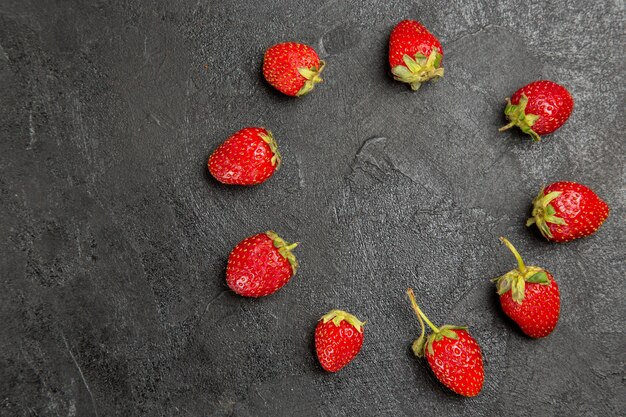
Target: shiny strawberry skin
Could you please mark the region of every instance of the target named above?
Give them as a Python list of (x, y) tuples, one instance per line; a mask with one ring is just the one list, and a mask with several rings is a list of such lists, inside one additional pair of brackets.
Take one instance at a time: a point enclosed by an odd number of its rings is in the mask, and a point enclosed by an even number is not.
[(208, 167), (211, 174), (219, 181), (225, 184), (246, 185), (255, 185), (263, 182), (273, 175), (280, 163), (280, 156), (277, 150), (273, 151), (271, 145), (263, 139), (261, 135), (271, 138), (271, 133), (264, 128), (254, 127), (247, 127), (233, 134), (213, 152), (208, 161)]
[(304, 87), (307, 80), (299, 71), (300, 68), (304, 68), (314, 71), (320, 70), (322, 64), (317, 54), (313, 48), (303, 44), (292, 42), (286, 42), (272, 46), (265, 52), (263, 64), (263, 74), (268, 83), (281, 92), (289, 96), (298, 96), (298, 94)]
[(329, 372), (335, 372), (340, 370), (355, 358), (360, 351), (364, 340), (364, 334), (361, 327), (361, 331), (346, 320), (341, 320), (338, 327), (333, 321), (325, 322), (321, 319), (317, 325), (315, 331), (315, 346), (318, 359), (323, 369)]
[(226, 273), (226, 280), (229, 287), (237, 294), (248, 297), (260, 297), (270, 295), (285, 285), (295, 273), (292, 265), (279, 251), (267, 233), (261, 233), (245, 239), (238, 244), (229, 255)]
[(533, 114), (539, 116), (538, 120), (532, 125), (532, 130), (541, 135), (552, 133), (563, 125), (571, 115), (574, 104), (574, 100), (566, 88), (554, 82), (547, 80), (540, 80), (528, 84), (515, 92), (511, 98), (511, 104), (518, 105), (522, 95), (526, 95), (528, 99), (528, 103), (525, 109), (525, 114)]
[(425, 356), (433, 372), (439, 381), (456, 393), (468, 397), (472, 397), (478, 395), (482, 388), (484, 381), (484, 369), (482, 355), (479, 345), (467, 331), (458, 329), (453, 331), (459, 336), (456, 340), (444, 336), (441, 340), (432, 342), (432, 354), (429, 349), (425, 349)]
[(551, 284), (547, 285), (536, 283), (525, 282), (524, 298), (520, 304), (512, 299), (512, 290), (500, 295), (501, 307), (506, 315), (516, 322), (523, 332), (530, 337), (535, 338), (540, 338), (548, 335), (553, 331), (557, 324), (560, 313), (560, 294), (558, 286), (550, 272), (545, 272)]
[(419, 22), (412, 20), (404, 20), (397, 24), (391, 33), (389, 43), (389, 63), (392, 68), (401, 65), (405, 65), (403, 60), (404, 54), (413, 57), (418, 53), (428, 57), (433, 49), (443, 55), (443, 50), (438, 39), (432, 34)]
[[(563, 181), (552, 183), (541, 192), (545, 196), (553, 192), (562, 192), (559, 196), (549, 201), (549, 205), (554, 209), (553, 217), (562, 218), (565, 224), (559, 224), (547, 221), (547, 223), (551, 236), (541, 231), (547, 239), (557, 242), (564, 242), (591, 235), (599, 228), (609, 215), (609, 206), (602, 200), (589, 188), (581, 184), (574, 182)], [(542, 212), (536, 213), (534, 208), (535, 219), (542, 216)]]

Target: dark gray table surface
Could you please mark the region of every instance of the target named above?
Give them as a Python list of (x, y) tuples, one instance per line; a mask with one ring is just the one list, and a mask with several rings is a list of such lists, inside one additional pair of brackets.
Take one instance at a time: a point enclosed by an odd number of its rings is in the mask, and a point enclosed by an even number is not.
[[(246, 2), (233, 0), (69, 1), (1, 0), (0, 5), (0, 278), (0, 415), (5, 416), (502, 416), (624, 416), (626, 411), (626, 297), (625, 46), (623, 1), (409, 1), (351, 0)], [(486, 382), (479, 397), (464, 400), (439, 385), (423, 360), (414, 359), (408, 348), (419, 329), (404, 293), (411, 286), (432, 321), (468, 325), (484, 353)], [(555, 332), (543, 340), (528, 340), (503, 316), (490, 279), (516, 266), (498, 236), (507, 235), (530, 263), (544, 266), (554, 274), (561, 288), (562, 316)], [(612, 208), (610, 217), (595, 236), (567, 244), (550, 244), (524, 225), (532, 199), (543, 184), (558, 180), (575, 180), (591, 186)], [(251, 301), (234, 295), (225, 285), (225, 265), (230, 249), (244, 237), (272, 228), (289, 240), (302, 242), (296, 252), (302, 268), (287, 286), (270, 297)], [(264, 185), (246, 189), (219, 185), (206, 174), (206, 158), (229, 134), (247, 125), (263, 125), (274, 132), (284, 156), (284, 167)], [(544, 77), (567, 85), (577, 105), (563, 129), (535, 144), (516, 132), (498, 133), (506, 97), (524, 84)], [(390, 77), (386, 58), (388, 37), (393, 25), (406, 17), (420, 20), (442, 40), (446, 77), (414, 93)], [(262, 79), (260, 67), (264, 49), (287, 39), (311, 44), (327, 62), (323, 83), (304, 99), (290, 99), (272, 90)], [(312, 336), (317, 319), (331, 308), (346, 309), (367, 321), (364, 346), (357, 359), (337, 374), (323, 373), (315, 358)]]

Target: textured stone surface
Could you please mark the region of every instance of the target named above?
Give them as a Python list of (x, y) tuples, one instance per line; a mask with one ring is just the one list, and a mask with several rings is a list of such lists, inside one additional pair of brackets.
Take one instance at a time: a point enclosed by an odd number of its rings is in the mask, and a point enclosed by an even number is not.
[[(518, 2), (512, 1), (286, 1), (263, 2), (186, 0), (66, 1), (1, 0), (0, 5), (0, 271), (0, 416), (328, 416), (618, 416), (625, 412), (626, 178), (624, 103), (624, 6), (622, 1)], [(410, 286), (433, 321), (468, 325), (483, 348), (487, 382), (480, 397), (463, 400), (439, 386), (423, 361), (412, 357), (408, 347), (419, 330), (403, 291)], [(562, 292), (562, 318), (555, 332), (544, 340), (528, 340), (504, 318), (489, 279), (514, 267), (514, 260), (496, 238), (506, 234), (531, 264), (543, 265), (555, 274)], [(594, 188), (613, 207), (609, 219), (594, 237), (563, 245), (549, 244), (522, 225), (540, 185), (559, 179), (577, 180)], [(296, 278), (274, 296), (259, 300), (241, 299), (227, 290), (224, 281), (225, 262), (232, 247), (244, 237), (271, 228), (302, 245), (296, 251), (302, 266)], [(284, 157), (284, 168), (263, 186), (246, 189), (219, 186), (207, 176), (205, 161), (210, 152), (232, 132), (246, 125), (264, 125), (275, 133)], [(515, 132), (499, 133), (505, 96), (536, 78), (549, 78), (568, 86), (577, 101), (572, 117), (560, 131), (536, 145)], [(388, 34), (402, 18), (417, 18), (439, 36), (445, 49), (445, 78), (414, 93), (390, 78), (386, 62)], [(305, 99), (288, 99), (273, 91), (260, 78), (261, 53), (271, 44), (287, 40), (307, 42), (328, 62), (324, 83)], [(333, 376), (322, 372), (314, 357), (312, 335), (316, 320), (331, 308), (347, 309), (367, 321), (364, 350), (351, 365)]]

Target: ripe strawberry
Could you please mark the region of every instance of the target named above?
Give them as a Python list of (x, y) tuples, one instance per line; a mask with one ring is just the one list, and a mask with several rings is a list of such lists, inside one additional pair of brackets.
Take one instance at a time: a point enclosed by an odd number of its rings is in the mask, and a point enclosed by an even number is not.
[(529, 84), (516, 91), (509, 101), (507, 97), (507, 105), (505, 109), (505, 116), (511, 122), (498, 130), (503, 131), (517, 125), (525, 133), (530, 135), (534, 141), (539, 141), (542, 135), (552, 133), (563, 125), (573, 112), (574, 101), (567, 89), (559, 84), (546, 80), (540, 80)]
[(331, 310), (321, 318), (316, 327), (315, 334), (315, 345), (318, 359), (324, 370), (331, 372), (336, 372), (345, 366), (354, 359), (359, 352), (362, 346), (364, 338), (363, 329), (364, 322), (359, 321), (355, 316), (340, 310)]
[(608, 216), (609, 212), (609, 206), (597, 196), (592, 190), (585, 186), (574, 182), (563, 181), (551, 184), (540, 191), (539, 195), (533, 200), (532, 217), (527, 220), (526, 225), (536, 224), (543, 236), (550, 241), (564, 242), (591, 235), (598, 229)]
[(506, 238), (502, 237), (499, 239), (506, 245), (518, 261), (518, 268), (510, 271), (494, 280), (496, 284), (502, 308), (506, 315), (516, 322), (524, 333), (530, 337), (535, 338), (545, 337), (553, 331), (559, 319), (560, 307), (560, 292), (557, 284), (549, 272), (541, 268), (533, 266), (526, 266), (518, 252)]
[(413, 91), (418, 90), (423, 82), (444, 76), (444, 68), (440, 66), (443, 58), (443, 51), (439, 40), (420, 23), (413, 20), (404, 20), (397, 24), (391, 33), (389, 44), (389, 61), (394, 79), (403, 82), (408, 83)]
[(229, 287), (237, 294), (248, 297), (259, 297), (268, 295), (273, 293), (285, 285), (296, 272), (299, 264), (291, 251), (296, 247), (298, 243), (289, 244), (282, 239), (274, 232), (268, 231), (247, 238), (240, 242), (232, 251), (229, 256), (226, 273), (226, 280)]
[(314, 88), (316, 84), (322, 81), (320, 75), (324, 68), (325, 62), (320, 60), (314, 49), (306, 45), (292, 42), (286, 42), (272, 46), (265, 52), (263, 64), (263, 74), (268, 83), (281, 92), (289, 96), (302, 96), (308, 93)]
[[(470, 397), (478, 395), (482, 388), (484, 380), (484, 371), (482, 355), (478, 343), (470, 336), (465, 327), (445, 325), (438, 328), (428, 319), (418, 306), (412, 289), (408, 289), (407, 293), (421, 326), (421, 336), (413, 342), (412, 349), (415, 355), (419, 357), (426, 356), (427, 361), (438, 380), (454, 392), (463, 396)], [(426, 339), (424, 320), (433, 331)]]
[(271, 132), (263, 128), (253, 127), (247, 127), (233, 134), (213, 152), (208, 161), (208, 168), (212, 175), (219, 181), (225, 184), (250, 185), (260, 184), (269, 178), (280, 166), (281, 156)]

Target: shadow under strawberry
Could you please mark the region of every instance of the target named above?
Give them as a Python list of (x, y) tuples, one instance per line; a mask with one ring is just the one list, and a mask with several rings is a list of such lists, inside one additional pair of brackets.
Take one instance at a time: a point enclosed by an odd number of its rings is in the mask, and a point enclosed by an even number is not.
[(328, 373), (322, 367), (320, 363), (317, 359), (317, 353), (315, 343), (315, 327), (316, 323), (311, 327), (310, 336), (308, 339), (308, 350), (310, 354), (309, 356), (311, 364), (311, 368), (316, 374), (321, 375), (327, 375)]
[(390, 70), (388, 61), (389, 51), (389, 35), (393, 29), (394, 25), (390, 25), (387, 31), (385, 32), (384, 37), (381, 37), (380, 42), (376, 44), (377, 57), (376, 64), (372, 70), (376, 75), (378, 79), (375, 81), (384, 83), (386, 88), (392, 87), (397, 88), (397, 92), (407, 91), (406, 85), (397, 82), (393, 79), (393, 75)]

